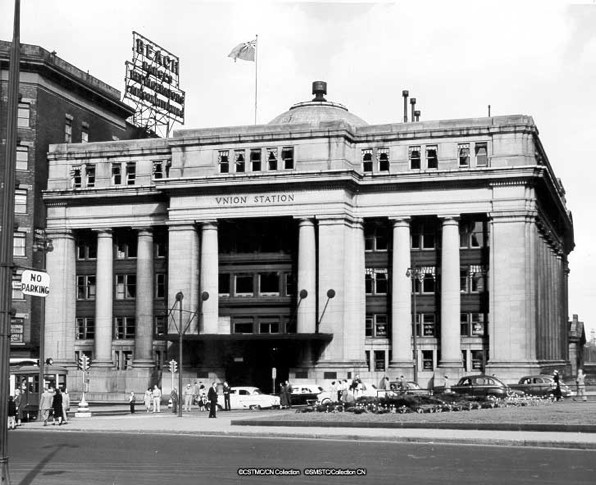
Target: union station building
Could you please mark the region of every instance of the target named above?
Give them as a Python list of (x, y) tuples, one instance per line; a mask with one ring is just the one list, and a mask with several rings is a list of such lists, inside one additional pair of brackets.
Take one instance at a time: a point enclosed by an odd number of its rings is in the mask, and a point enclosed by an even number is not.
[(71, 370), (70, 391), (81, 390), (83, 383), (75, 364), (83, 353), (91, 357), (90, 392), (99, 395), (143, 390), (156, 382), (169, 390), (168, 360), (178, 360), (181, 327), (183, 334), (183, 382), (226, 380), (232, 385), (255, 384), (268, 392), (282, 380), (326, 383), (359, 375), (364, 381), (376, 383), (384, 376), (416, 378), (423, 387), (469, 373), (485, 372), (512, 381), (521, 376), (569, 367), (567, 330), (568, 256), (574, 245), (572, 219), (565, 202), (565, 192), (546, 155), (532, 117), (522, 115), (371, 125), (338, 103), (326, 100), (319, 82), (313, 100), (296, 104), (267, 124), (206, 129), (183, 129), (171, 138), (56, 145), (50, 147), (48, 189), (43, 193), (47, 211), (47, 232), (55, 249), (46, 257), (53, 288), (46, 302), (45, 347), (57, 363)]

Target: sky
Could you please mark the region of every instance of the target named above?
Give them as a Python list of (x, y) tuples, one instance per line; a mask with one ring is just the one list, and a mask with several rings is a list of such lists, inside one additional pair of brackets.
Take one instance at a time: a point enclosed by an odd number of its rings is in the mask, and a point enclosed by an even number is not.
[[(596, 136), (596, 0), (523, 0), (484, 1), (480, 0), (342, 1), (323, 2), (289, 1), (104, 0), (95, 3), (76, 0), (21, 0), (21, 42), (40, 46), (123, 92), (126, 60), (132, 59), (132, 31), (138, 32), (180, 58), (180, 86), (186, 93), (186, 129), (254, 124), (255, 113), (255, 66), (257, 74), (257, 122), (266, 123), (295, 103), (312, 99), (311, 82), (321, 80), (328, 82), (328, 100), (338, 102), (372, 125), (402, 121), (403, 113), (402, 89), (408, 89), (421, 111), (421, 120), (453, 119), (487, 116), (489, 104), (492, 115), (523, 114), (533, 116), (551, 165), (566, 189), (567, 206), (573, 215), (576, 247), (570, 256), (569, 317), (576, 313), (586, 325), (588, 340), (592, 329), (596, 332), (596, 243), (596, 193), (593, 170)], [(251, 41), (258, 35), (258, 62), (234, 61), (227, 55), (238, 43)], [(0, 1), (0, 39), (12, 39), (13, 0)]]

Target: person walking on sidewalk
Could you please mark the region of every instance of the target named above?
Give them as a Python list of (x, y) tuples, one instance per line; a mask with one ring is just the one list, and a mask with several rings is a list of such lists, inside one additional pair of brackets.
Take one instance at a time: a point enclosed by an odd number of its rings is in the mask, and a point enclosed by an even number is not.
[(161, 405), (161, 401), (162, 393), (160, 389), (159, 389), (157, 385), (154, 385), (154, 388), (152, 392), (153, 406), (153, 413), (160, 413)]
[(17, 388), (15, 391), (15, 396), (14, 400), (17, 412), (16, 417), (16, 426), (22, 426), (22, 420), (24, 416), (24, 409), (26, 405), (24, 393)]
[(585, 375), (583, 371), (583, 369), (579, 368), (578, 371), (576, 379), (577, 393), (577, 398), (579, 399), (581, 395), (581, 400), (585, 402), (587, 399), (585, 392)]
[(194, 391), (191, 384), (190, 383), (186, 385), (186, 387), (184, 391), (184, 411), (186, 411), (190, 412), (192, 407), (192, 403), (194, 395)]
[(175, 415), (178, 411), (179, 398), (178, 395), (177, 388), (173, 388), (171, 392), (170, 397), (172, 404), (172, 411)]
[(41, 395), (39, 406), (42, 413), (42, 417), (44, 421), (44, 426), (47, 426), (47, 422), (49, 418), (52, 407), (53, 396), (50, 390), (45, 386), (42, 396)]
[(133, 414), (135, 413), (135, 405), (136, 399), (134, 391), (131, 391), (128, 400), (130, 408), (130, 413)]
[(225, 411), (229, 411), (231, 410), (230, 399), (230, 387), (227, 382), (226, 380), (223, 384), (224, 405), (224, 409)]
[(553, 379), (555, 385), (554, 394), (555, 400), (559, 401), (562, 397), (561, 389), (560, 384), (560, 376), (558, 370), (554, 370)]
[(145, 392), (144, 395), (144, 404), (146, 408), (147, 413), (151, 412), (152, 396), (152, 391), (150, 386)]
[(64, 388), (64, 390), (62, 393), (62, 406), (63, 412), (62, 419), (63, 417), (63, 422), (65, 425), (68, 421), (68, 412), (70, 409), (70, 396), (69, 396), (67, 388)]
[(216, 418), (216, 409), (218, 397), (217, 389), (217, 385), (214, 381), (209, 389), (207, 397), (209, 402), (210, 406), (209, 418)]
[(8, 401), (8, 429), (16, 429), (16, 417), (17, 411), (13, 396), (9, 396)]
[(53, 410), (53, 421), (52, 423), (54, 426), (57, 420), (60, 426), (61, 425), (63, 416), (63, 402), (62, 395), (59, 388), (56, 388), (53, 398), (52, 406)]

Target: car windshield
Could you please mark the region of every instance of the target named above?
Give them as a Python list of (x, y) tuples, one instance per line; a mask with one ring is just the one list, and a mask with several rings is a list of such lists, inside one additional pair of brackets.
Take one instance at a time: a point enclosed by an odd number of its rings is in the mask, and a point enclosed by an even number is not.
[(252, 392), (253, 395), (258, 395), (263, 394), (261, 390), (259, 389), (254, 389)]

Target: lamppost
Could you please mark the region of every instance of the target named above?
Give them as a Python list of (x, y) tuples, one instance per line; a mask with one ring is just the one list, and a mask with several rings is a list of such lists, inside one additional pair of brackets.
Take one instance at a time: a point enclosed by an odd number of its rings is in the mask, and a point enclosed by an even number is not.
[(335, 297), (336, 293), (334, 289), (329, 289), (327, 292), (327, 300), (325, 304), (324, 308), (318, 321), (317, 320), (316, 329), (316, 333), (319, 333), (319, 330), (320, 324), (326, 311), (329, 301)]
[(418, 372), (417, 337), (417, 326), (416, 324), (418, 315), (417, 314), (417, 289), (416, 281), (419, 281), (421, 286), (425, 275), (418, 266), (413, 268), (407, 268), (406, 277), (410, 278), (412, 282), (413, 298), (413, 316), (412, 321), (413, 365), (413, 378), (415, 382), (417, 382)]

